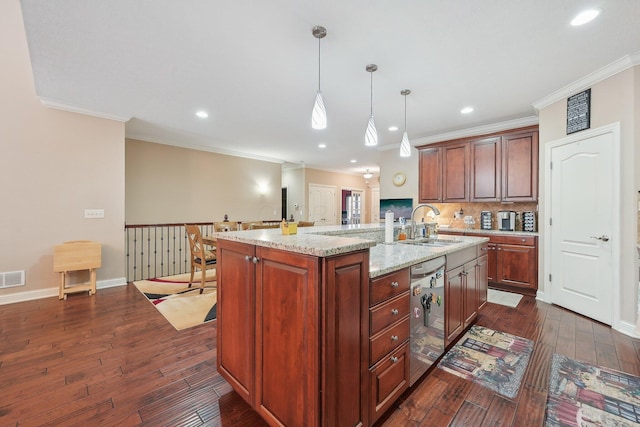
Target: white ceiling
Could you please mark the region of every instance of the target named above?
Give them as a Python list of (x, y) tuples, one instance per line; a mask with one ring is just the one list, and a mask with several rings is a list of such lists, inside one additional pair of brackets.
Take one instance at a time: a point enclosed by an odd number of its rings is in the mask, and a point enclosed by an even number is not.
[[(616, 60), (640, 50), (640, 0), (274, 0), (172, 0), (21, 0), (37, 94), (51, 105), (126, 120), (126, 137), (227, 153), (304, 164), (311, 167), (360, 173), (377, 167), (380, 156), (397, 156), (404, 123), (404, 100), (399, 91), (411, 89), (407, 101), (407, 128), (414, 146), (421, 138), (482, 125), (535, 116), (534, 102)], [(309, 123), (318, 80), (318, 41), (310, 32), (315, 25), (325, 26), (328, 34), (321, 42), (321, 85), (328, 114), (328, 129), (314, 131)], [(371, 62), (379, 65), (374, 77), (374, 113), (379, 136), (378, 148), (365, 148), (364, 135), (370, 108), (370, 77), (364, 67)], [(596, 6), (604, 10), (598, 19), (582, 27), (570, 27), (569, 22), (580, 10)], [(196, 118), (196, 110), (208, 110), (208, 120)], [(463, 106), (474, 106), (475, 111), (468, 115), (459, 114)], [(401, 128), (395, 133), (386, 129), (393, 124)], [(316, 146), (322, 141), (329, 146), (323, 150)]]

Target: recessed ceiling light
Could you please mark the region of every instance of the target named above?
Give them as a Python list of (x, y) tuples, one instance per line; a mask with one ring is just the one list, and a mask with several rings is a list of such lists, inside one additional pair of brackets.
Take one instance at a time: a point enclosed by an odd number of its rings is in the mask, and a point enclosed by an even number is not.
[(328, 146), (324, 143), (319, 143), (318, 146), (320, 148), (325, 148)]
[(571, 26), (579, 26), (587, 23), (591, 21), (597, 17), (602, 11), (602, 9), (589, 9), (591, 10), (586, 10), (578, 14), (571, 22)]
[(397, 131), (398, 129), (398, 127), (396, 126), (391, 126), (387, 129), (390, 131)]
[(355, 163), (358, 161), (356, 159), (352, 159), (351, 158), (350, 163)]
[(473, 107), (463, 107), (460, 112), (463, 114), (468, 114), (474, 111)]
[(197, 113), (196, 111), (196, 116), (200, 118), (206, 118), (208, 117), (208, 113), (205, 111), (198, 111)]

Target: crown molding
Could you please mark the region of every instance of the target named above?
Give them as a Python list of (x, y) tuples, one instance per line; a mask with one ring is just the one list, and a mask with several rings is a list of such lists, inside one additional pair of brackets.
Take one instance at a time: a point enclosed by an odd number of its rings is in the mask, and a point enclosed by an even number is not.
[[(522, 127), (537, 125), (539, 121), (537, 116), (531, 116), (522, 118), (505, 121), (459, 130), (439, 134), (426, 137), (418, 138), (412, 140), (412, 147), (444, 141), (463, 138), (472, 136), (488, 134)], [(383, 146), (379, 148), (381, 151), (395, 149), (399, 149), (399, 144)]]
[(635, 53), (625, 56), (587, 75), (541, 99), (531, 105), (538, 111), (554, 103), (565, 99), (572, 95), (581, 91), (614, 75), (640, 64), (640, 51)]
[(130, 120), (131, 116), (127, 117), (104, 113), (86, 109), (68, 104), (61, 103), (51, 99), (40, 97), (39, 98), (42, 104), (49, 108), (70, 112), (96, 117), (104, 119), (112, 120), (120, 122), (126, 122)]
[(169, 142), (143, 135), (139, 135), (127, 132), (124, 138), (129, 139), (143, 141), (176, 147), (201, 151), (249, 159), (282, 164), (286, 162), (283, 160), (260, 156), (254, 154), (222, 149), (210, 146), (185, 142)]

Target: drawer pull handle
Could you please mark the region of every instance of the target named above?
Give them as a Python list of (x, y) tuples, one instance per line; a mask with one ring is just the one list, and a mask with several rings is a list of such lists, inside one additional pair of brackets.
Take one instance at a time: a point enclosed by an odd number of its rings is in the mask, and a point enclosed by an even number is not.
[(391, 287), (396, 288), (398, 288), (399, 284), (397, 281), (394, 281), (390, 283)]
[(399, 314), (399, 310), (394, 308), (394, 309), (391, 310), (392, 315), (397, 315)]
[(392, 335), (391, 338), (392, 341), (398, 341), (398, 336), (396, 335)]
[(391, 356), (390, 359), (392, 363), (396, 363), (398, 362), (398, 358), (394, 356)]

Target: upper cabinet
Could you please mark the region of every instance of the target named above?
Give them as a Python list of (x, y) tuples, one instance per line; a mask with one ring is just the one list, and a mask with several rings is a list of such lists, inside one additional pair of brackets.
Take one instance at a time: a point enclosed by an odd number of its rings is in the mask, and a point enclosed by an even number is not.
[(419, 161), (420, 177), (419, 188), (420, 202), (463, 202), (469, 200), (469, 145), (464, 143), (442, 145), (421, 149)]
[(419, 202), (514, 202), (537, 201), (538, 195), (538, 126), (533, 126), (496, 134), (473, 137), (418, 147), (420, 155), (419, 162)]

